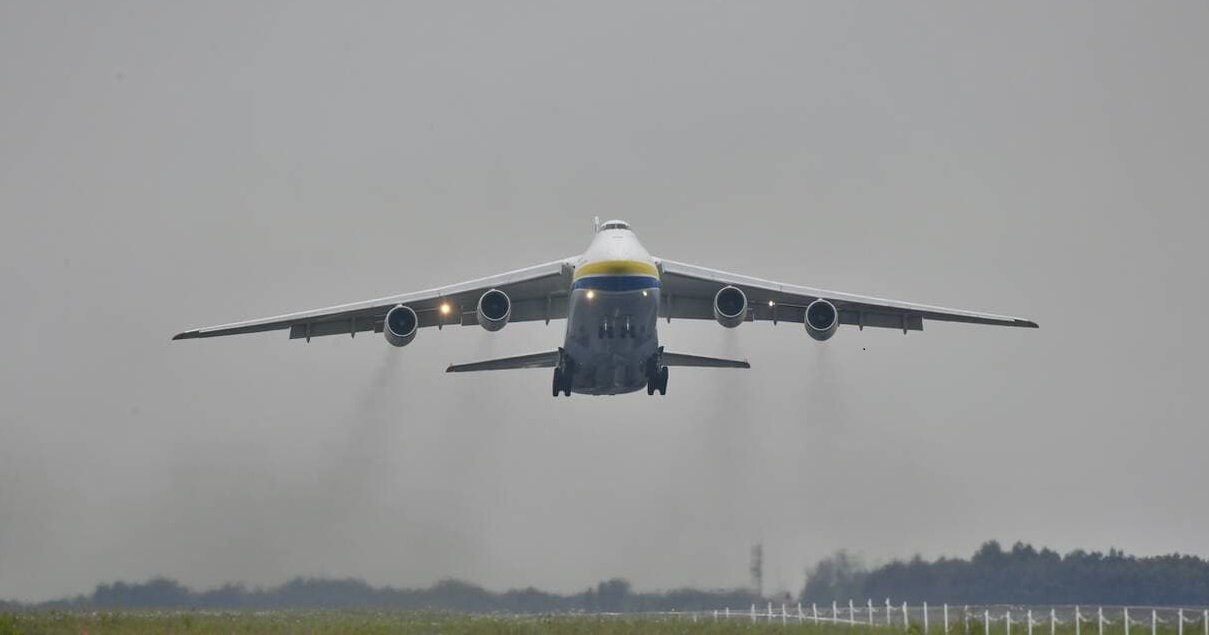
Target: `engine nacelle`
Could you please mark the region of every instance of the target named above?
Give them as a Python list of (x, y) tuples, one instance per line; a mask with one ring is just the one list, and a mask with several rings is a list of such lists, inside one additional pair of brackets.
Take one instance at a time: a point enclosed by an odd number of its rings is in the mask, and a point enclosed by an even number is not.
[(419, 321), (416, 312), (408, 306), (397, 305), (388, 312), (384, 320), (383, 333), (387, 342), (396, 347), (402, 347), (412, 342), (416, 336)]
[(811, 337), (819, 341), (825, 341), (834, 335), (838, 328), (839, 322), (839, 316), (838, 311), (834, 305), (825, 299), (815, 299), (805, 310), (804, 322), (806, 330)]
[(745, 320), (748, 306), (747, 298), (743, 291), (733, 286), (725, 286), (716, 293), (713, 303), (713, 310), (715, 318), (720, 325), (729, 328), (735, 328)]
[(482, 294), (477, 304), (476, 315), (478, 323), (485, 329), (493, 332), (502, 329), (509, 321), (511, 314), (511, 300), (505, 292), (497, 289), (491, 289)]

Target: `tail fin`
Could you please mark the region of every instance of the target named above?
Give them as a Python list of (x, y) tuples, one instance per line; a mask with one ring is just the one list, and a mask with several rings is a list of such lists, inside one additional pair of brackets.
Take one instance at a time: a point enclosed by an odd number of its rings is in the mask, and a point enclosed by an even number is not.
[(733, 368), (750, 369), (750, 364), (745, 360), (735, 360), (683, 354), (663, 352), (660, 357), (663, 364), (667, 366), (694, 367)]
[(551, 368), (559, 365), (560, 352), (557, 350), (548, 352), (461, 364), (451, 364), (445, 372), (451, 373), (496, 370), (540, 368)]

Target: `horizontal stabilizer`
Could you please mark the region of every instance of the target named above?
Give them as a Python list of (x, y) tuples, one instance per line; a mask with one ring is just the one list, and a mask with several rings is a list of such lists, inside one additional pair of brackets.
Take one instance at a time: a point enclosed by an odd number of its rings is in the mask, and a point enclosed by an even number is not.
[(559, 350), (554, 351), (461, 364), (452, 364), (448, 367), (446, 372), (452, 373), (514, 369), (549, 368), (558, 366), (560, 355)]
[(661, 356), (662, 363), (667, 366), (692, 367), (733, 368), (750, 369), (750, 364), (745, 360), (734, 360), (665, 352)]

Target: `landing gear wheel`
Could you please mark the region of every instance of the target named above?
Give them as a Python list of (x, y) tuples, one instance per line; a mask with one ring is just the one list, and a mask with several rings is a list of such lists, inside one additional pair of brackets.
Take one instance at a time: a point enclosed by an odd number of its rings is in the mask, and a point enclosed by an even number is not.
[(669, 372), (668, 367), (664, 366), (659, 370), (659, 384), (658, 389), (661, 395), (666, 395), (668, 382)]
[(552, 384), (552, 397), (558, 397), (563, 388), (563, 374), (562, 369), (556, 368), (554, 370)]

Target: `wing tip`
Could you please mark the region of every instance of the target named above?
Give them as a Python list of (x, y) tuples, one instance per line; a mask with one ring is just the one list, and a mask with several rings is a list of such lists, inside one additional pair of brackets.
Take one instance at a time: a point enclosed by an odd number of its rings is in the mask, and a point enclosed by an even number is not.
[(1031, 328), (1035, 329), (1039, 328), (1039, 324), (1037, 322), (1030, 320), (1018, 319), (1016, 321), (1017, 325), (1026, 328)]
[(200, 331), (196, 330), (191, 330), (193, 331), (189, 331), (178, 333), (171, 338), (172, 341), (200, 338)]

